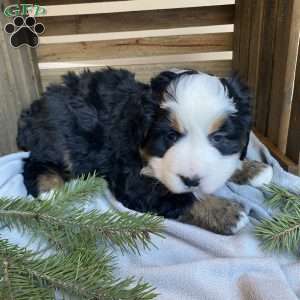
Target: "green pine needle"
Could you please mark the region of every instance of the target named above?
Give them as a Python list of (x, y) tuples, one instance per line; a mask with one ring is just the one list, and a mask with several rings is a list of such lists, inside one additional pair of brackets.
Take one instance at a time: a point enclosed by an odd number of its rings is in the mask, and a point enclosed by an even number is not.
[(267, 204), (268, 204), (273, 208), (280, 208), (281, 210), (288, 211), (294, 208), (295, 207), (299, 207), (300, 205), (300, 196), (294, 193), (293, 193), (282, 187), (272, 184), (265, 188), (265, 191), (270, 194), (266, 199), (265, 198)]
[(104, 193), (106, 186), (105, 181), (92, 175), (67, 184), (62, 188), (52, 192), (46, 197), (37, 199), (23, 198), (10, 199), (6, 198), (0, 198), (0, 226), (12, 229), (17, 229), (32, 236), (32, 240), (49, 242), (47, 247), (55, 247), (57, 255), (43, 258), (37, 255), (44, 252), (34, 253), (17, 247), (0, 238), (0, 299), (16, 300), (31, 299), (41, 300), (54, 299), (54, 293), (58, 290), (65, 295), (73, 295), (81, 299), (105, 299), (109, 300), (122, 299), (146, 300), (155, 298), (154, 289), (148, 284), (140, 281), (136, 282), (135, 278), (119, 279), (112, 276), (116, 267), (114, 256), (107, 250), (107, 246), (117, 246), (123, 251), (131, 251), (138, 254), (141, 247), (148, 248), (153, 245), (151, 235), (162, 236), (163, 224), (162, 218), (148, 214), (109, 212), (94, 210), (88, 212), (84, 211), (85, 204), (95, 196)]
[[(30, 201), (26, 198), (8, 199), (4, 198), (0, 198), (0, 225), (9, 227), (10, 228), (14, 227), (21, 231), (25, 231), (40, 235), (44, 237), (58, 249), (62, 249), (72, 245), (76, 249), (83, 243), (94, 247), (99, 239), (117, 246), (123, 251), (131, 250), (138, 253), (140, 244), (144, 248), (148, 248), (152, 245), (150, 234), (161, 236), (163, 228), (162, 218), (149, 214), (142, 214), (122, 212), (106, 212), (102, 213), (97, 210), (86, 212), (81, 208), (77, 208), (73, 206), (78, 196), (85, 199), (94, 196), (98, 192), (103, 191), (103, 184), (98, 187), (99, 180), (95, 177), (89, 177), (88, 181), (79, 180), (77, 184), (69, 184), (62, 190), (56, 191), (50, 195), (47, 199), (41, 200)], [(72, 204), (72, 209), (65, 203)], [(87, 192), (91, 187), (91, 193)]]
[(6, 297), (2, 299), (54, 299), (54, 294), (55, 290), (59, 290), (63, 295), (76, 296), (80, 299), (129, 299), (153, 299), (156, 295), (148, 284), (140, 282), (134, 284), (134, 278), (128, 278), (124, 280), (117, 279), (113, 279), (111, 274), (103, 271), (103, 265), (108, 265), (112, 271), (113, 267), (110, 264), (112, 257), (106, 253), (102, 253), (101, 256), (97, 253), (86, 249), (74, 252), (68, 256), (57, 255), (42, 259), (37, 258), (33, 253), (9, 244), (6, 240), (0, 240), (0, 257), (2, 286), (0, 286), (0, 293)]
[(300, 196), (288, 191), (284, 188), (275, 185), (271, 185), (265, 189), (271, 195), (265, 200), (272, 208), (278, 208), (282, 211), (271, 219), (264, 219), (255, 229), (255, 233), (261, 240), (264, 248), (273, 251), (289, 251), (299, 255), (300, 253)]

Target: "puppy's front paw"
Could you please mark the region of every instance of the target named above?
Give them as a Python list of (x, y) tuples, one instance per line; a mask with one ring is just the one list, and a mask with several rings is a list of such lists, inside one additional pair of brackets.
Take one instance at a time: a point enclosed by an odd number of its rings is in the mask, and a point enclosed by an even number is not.
[(233, 202), (228, 201), (224, 199), (211, 196), (207, 198), (196, 202), (193, 205), (180, 220), (181, 221), (201, 227), (220, 234), (229, 235), (235, 234), (248, 224), (249, 219), (243, 208), (239, 203)]
[(250, 185), (254, 186), (255, 187), (262, 187), (271, 183), (273, 176), (273, 169), (271, 166), (264, 164), (261, 167), (261, 168), (255, 176), (249, 180)]
[(249, 223), (249, 219), (246, 213), (241, 205), (237, 203), (233, 202), (224, 201), (224, 205), (219, 209), (214, 211), (210, 218), (214, 218), (214, 225), (215, 229), (214, 232), (227, 235), (232, 235), (238, 232)]
[(265, 185), (270, 184), (273, 176), (273, 170), (271, 166), (257, 161), (244, 161), (242, 165), (241, 169), (237, 170), (232, 177), (231, 180), (232, 181), (238, 184), (249, 184), (255, 187), (261, 187)]

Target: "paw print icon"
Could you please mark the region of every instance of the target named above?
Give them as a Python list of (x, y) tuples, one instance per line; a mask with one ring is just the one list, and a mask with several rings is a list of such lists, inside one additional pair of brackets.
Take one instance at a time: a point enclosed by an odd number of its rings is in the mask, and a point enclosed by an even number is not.
[(14, 17), (13, 23), (7, 23), (4, 29), (7, 34), (11, 34), (10, 38), (10, 42), (11, 46), (17, 48), (23, 45), (29, 46), (33, 48), (39, 46), (39, 36), (44, 32), (45, 28), (42, 23), (37, 23), (35, 18), (29, 16), (25, 18), (21, 16)]

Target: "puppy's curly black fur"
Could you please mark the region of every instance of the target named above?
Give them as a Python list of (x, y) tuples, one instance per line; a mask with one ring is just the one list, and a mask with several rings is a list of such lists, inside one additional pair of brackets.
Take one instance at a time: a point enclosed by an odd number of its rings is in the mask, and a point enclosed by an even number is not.
[(34, 102), (29, 109), (22, 113), (19, 123), (19, 132), (17, 140), (19, 148), (31, 152), (30, 156), (24, 163), (24, 180), (30, 194), (37, 196), (40, 191), (39, 180), (43, 175), (54, 174), (61, 177), (64, 181), (81, 175), (95, 172), (107, 180), (110, 188), (116, 197), (127, 207), (142, 212), (151, 212), (171, 218), (177, 218), (194, 200), (194, 196), (190, 194), (182, 195), (175, 195), (170, 192), (156, 179), (143, 176), (140, 173), (143, 166), (143, 161), (140, 155), (140, 151), (145, 136), (156, 116), (156, 112), (159, 108), (159, 100), (153, 96), (150, 86), (136, 81), (133, 74), (125, 70), (118, 70), (108, 69), (104, 71), (94, 73), (87, 71), (80, 76), (70, 73), (64, 77), (64, 85), (53, 85), (49, 87), (41, 99)]

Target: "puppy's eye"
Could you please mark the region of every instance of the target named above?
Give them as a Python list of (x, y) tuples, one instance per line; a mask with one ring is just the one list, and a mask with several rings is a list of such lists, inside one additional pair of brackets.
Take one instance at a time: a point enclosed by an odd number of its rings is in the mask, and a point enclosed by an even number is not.
[(179, 136), (179, 134), (177, 132), (173, 131), (171, 132), (169, 132), (167, 136), (167, 139), (172, 142), (176, 142), (178, 140)]
[(224, 133), (218, 132), (216, 132), (214, 133), (209, 136), (209, 140), (214, 144), (220, 143), (220, 142), (224, 141), (225, 138), (226, 140), (226, 135)]

